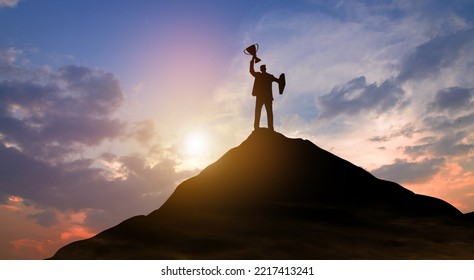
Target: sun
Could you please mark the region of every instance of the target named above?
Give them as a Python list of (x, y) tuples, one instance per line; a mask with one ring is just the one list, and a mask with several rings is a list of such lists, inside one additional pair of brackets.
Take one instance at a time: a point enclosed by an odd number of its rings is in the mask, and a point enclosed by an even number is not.
[(195, 132), (190, 134), (186, 137), (186, 139), (185, 146), (187, 154), (191, 156), (204, 156), (208, 151), (208, 140), (206, 136), (201, 132)]
[(183, 135), (182, 141), (180, 162), (176, 169), (181, 170), (191, 170), (202, 169), (209, 165), (213, 158), (214, 149), (213, 142), (211, 138), (206, 132), (206, 130), (193, 130)]

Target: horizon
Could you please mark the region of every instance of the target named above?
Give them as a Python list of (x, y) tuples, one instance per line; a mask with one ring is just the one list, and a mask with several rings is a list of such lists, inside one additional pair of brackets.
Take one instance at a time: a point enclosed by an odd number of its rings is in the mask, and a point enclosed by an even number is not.
[[(251, 95), (253, 79), (248, 70), (249, 57), (242, 52), (249, 45), (259, 43), (258, 56), (275, 77), (285, 72), (287, 84), (283, 96), (273, 89), (275, 130), (288, 137), (308, 139), (316, 145), (363, 168), (381, 179), (393, 181), (414, 192), (443, 199), (464, 212), (474, 211), (474, 110), (474, 52), (474, 4), (470, 1), (386, 1), (376, 4), (366, 1), (328, 3), (324, 1), (276, 1), (270, 8), (265, 1), (143, 1), (137, 4), (126, 1), (84, 1), (73, 3), (58, 1), (0, 0), (0, 163), (0, 222), (5, 225), (0, 238), (0, 259), (40, 259), (50, 257), (57, 249), (73, 241), (90, 237), (132, 216), (147, 214), (160, 207), (180, 182), (194, 175), (246, 139), (253, 129), (254, 99)], [(261, 124), (267, 123), (264, 111)]]

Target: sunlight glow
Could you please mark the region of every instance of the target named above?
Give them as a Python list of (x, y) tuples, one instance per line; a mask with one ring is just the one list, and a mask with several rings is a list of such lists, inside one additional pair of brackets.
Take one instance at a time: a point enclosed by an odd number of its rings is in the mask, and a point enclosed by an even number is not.
[(191, 156), (201, 156), (205, 155), (208, 151), (208, 140), (206, 136), (203, 133), (199, 132), (194, 132), (196, 133), (189, 134), (186, 138), (186, 144), (185, 142), (186, 149), (186, 153)]
[(194, 130), (184, 136), (181, 145), (181, 158), (179, 159), (179, 163), (176, 167), (177, 171), (189, 170), (202, 169), (211, 163), (212, 158), (213, 148), (211, 138), (208, 134), (201, 130)]

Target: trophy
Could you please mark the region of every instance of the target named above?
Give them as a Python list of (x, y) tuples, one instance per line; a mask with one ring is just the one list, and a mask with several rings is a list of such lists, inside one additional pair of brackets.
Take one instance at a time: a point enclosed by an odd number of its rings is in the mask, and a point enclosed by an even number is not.
[(244, 50), (244, 53), (248, 55), (252, 55), (255, 60), (255, 63), (259, 63), (261, 60), (256, 55), (257, 52), (259, 48), (259, 46), (258, 44), (254, 44), (248, 47)]

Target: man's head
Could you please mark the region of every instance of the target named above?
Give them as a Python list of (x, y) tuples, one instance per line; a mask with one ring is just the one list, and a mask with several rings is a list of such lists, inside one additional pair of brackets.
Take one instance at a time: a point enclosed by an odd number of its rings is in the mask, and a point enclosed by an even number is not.
[(260, 67), (260, 71), (263, 73), (266, 73), (266, 65), (261, 65)]

